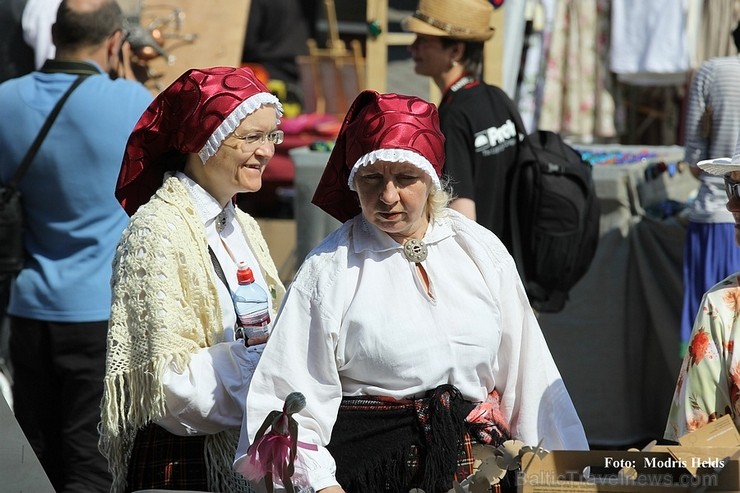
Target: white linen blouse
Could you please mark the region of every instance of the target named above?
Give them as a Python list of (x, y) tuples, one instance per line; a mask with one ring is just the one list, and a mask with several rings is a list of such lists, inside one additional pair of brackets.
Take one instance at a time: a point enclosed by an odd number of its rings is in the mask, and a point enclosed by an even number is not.
[(502, 407), (514, 436), (526, 443), (552, 449), (588, 449), (585, 433), (544, 339), (510, 255), (495, 234), (450, 209), (429, 226), (424, 239), (430, 252), (422, 264), (429, 278), (429, 295), (418, 275), (416, 267), (404, 257), (401, 245), (359, 216), (349, 220), (308, 255), (288, 291), (251, 384), (235, 466), (238, 470), (251, 440), (270, 411), (280, 409), (287, 394), (297, 390), (305, 395), (308, 406), (295, 417), (299, 424), (299, 440), (318, 445), (318, 451), (300, 447), (294, 480), (317, 490), (336, 484), (334, 460), (326, 449), (342, 396), (375, 395), (399, 398), (420, 397), (443, 383), (455, 385), (466, 399), (480, 403), (495, 387), (502, 395)]

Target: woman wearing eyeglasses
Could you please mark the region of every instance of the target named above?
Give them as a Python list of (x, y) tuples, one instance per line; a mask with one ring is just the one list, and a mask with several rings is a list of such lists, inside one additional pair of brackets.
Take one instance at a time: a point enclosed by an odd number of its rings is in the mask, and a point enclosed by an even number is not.
[(234, 207), (235, 194), (260, 190), (263, 172), (284, 135), (277, 128), (282, 111), (281, 104), (247, 68), (216, 67), (189, 70), (158, 95), (139, 120), (128, 141), (115, 195), (132, 219), (121, 237), (114, 262), (112, 284), (113, 295), (102, 415), (101, 448), (108, 458), (114, 481), (113, 492), (161, 489), (240, 492), (249, 490), (244, 480), (233, 473), (232, 464), (244, 411), (247, 390), (266, 338), (240, 340), (232, 294), (237, 286), (237, 265), (244, 261), (251, 267), (256, 283), (267, 291), (272, 319), (285, 291), (255, 219)]
[[(690, 335), (688, 348), (680, 370), (664, 436), (668, 440), (677, 441), (679, 437), (729, 413), (740, 430), (740, 351), (735, 352), (735, 341), (740, 342), (740, 272), (736, 272), (715, 285), (704, 294)], [(713, 175), (723, 176), (728, 199), (726, 207), (733, 217), (735, 224), (735, 243), (740, 247), (740, 140), (732, 158), (722, 158), (698, 162), (699, 168)]]

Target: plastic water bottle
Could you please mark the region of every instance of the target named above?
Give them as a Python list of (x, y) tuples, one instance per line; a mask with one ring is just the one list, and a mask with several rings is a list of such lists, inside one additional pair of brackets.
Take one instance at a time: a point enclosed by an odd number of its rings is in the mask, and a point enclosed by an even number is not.
[(245, 337), (249, 338), (253, 338), (267, 334), (270, 321), (268, 298), (266, 291), (259, 285), (254, 282), (254, 276), (252, 270), (247, 266), (245, 262), (240, 262), (238, 266), (237, 275), (239, 286), (233, 294), (233, 299), (237, 315), (239, 319), (239, 323), (243, 328)]

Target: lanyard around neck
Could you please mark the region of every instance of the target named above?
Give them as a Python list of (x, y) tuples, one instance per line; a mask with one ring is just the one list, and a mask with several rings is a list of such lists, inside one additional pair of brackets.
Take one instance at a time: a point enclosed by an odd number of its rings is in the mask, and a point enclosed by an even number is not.
[(94, 64), (88, 62), (80, 61), (52, 60), (51, 59), (46, 61), (39, 71), (46, 73), (66, 73), (80, 75), (98, 75), (102, 73)]
[(468, 84), (475, 81), (474, 77), (467, 76), (463, 76), (456, 81), (451, 85), (446, 90), (442, 99), (443, 104), (452, 94)]

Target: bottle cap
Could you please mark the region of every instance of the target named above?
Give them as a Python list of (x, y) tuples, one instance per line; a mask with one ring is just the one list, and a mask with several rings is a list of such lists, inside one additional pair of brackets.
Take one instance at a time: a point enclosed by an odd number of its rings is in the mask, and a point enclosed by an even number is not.
[(238, 263), (237, 278), (239, 284), (249, 284), (254, 282), (254, 276), (252, 271), (250, 267), (248, 267), (246, 263), (242, 261)]

